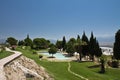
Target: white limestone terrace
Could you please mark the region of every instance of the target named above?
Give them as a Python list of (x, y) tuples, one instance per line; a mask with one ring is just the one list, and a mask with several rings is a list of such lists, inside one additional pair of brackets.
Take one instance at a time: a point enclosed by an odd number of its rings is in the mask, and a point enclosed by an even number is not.
[(4, 71), (4, 66), (8, 63), (20, 56), (22, 55), (22, 53), (17, 51), (13, 51), (8, 48), (6, 48), (6, 51), (14, 52), (14, 54), (0, 60), (0, 80), (6, 80), (5, 74)]
[(107, 47), (99, 47), (102, 49), (102, 53), (105, 55), (113, 55), (113, 48)]

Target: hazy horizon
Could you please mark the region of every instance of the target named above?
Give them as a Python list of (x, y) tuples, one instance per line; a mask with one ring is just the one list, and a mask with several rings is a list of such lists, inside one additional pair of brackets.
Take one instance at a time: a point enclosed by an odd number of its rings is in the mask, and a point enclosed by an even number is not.
[(93, 32), (95, 37), (100, 38), (113, 38), (116, 32), (120, 27), (120, 5), (120, 0), (73, 0), (34, 0), (36, 1), (30, 0), (1, 0), (0, 3), (0, 12), (1, 10), (0, 17), (0, 39), (4, 39), (11, 36), (16, 38), (20, 40), (26, 38), (27, 34), (29, 34), (32, 39), (38, 37), (43, 37), (47, 39), (51, 39), (55, 40), (59, 39), (60, 40), (64, 35), (68, 39), (72, 37), (76, 38), (78, 34), (79, 35), (82, 36), (84, 30), (89, 38), (92, 30)]

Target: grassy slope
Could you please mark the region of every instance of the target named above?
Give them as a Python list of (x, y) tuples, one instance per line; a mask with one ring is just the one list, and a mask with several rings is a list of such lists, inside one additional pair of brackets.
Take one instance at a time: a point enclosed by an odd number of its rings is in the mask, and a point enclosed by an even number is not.
[[(16, 49), (18, 50), (24, 53), (22, 54), (36, 61), (37, 64), (41, 65), (46, 68), (48, 72), (54, 76), (55, 80), (81, 80), (81, 79), (73, 75), (67, 71), (68, 63), (66, 62), (51, 62), (44, 60), (39, 61), (41, 60), (39, 60), (38, 55), (32, 54), (32, 50), (23, 50), (19, 48), (20, 49)], [(120, 70), (118, 69), (107, 69), (107, 72), (104, 74), (100, 74), (98, 73), (99, 69), (100, 68), (89, 68), (87, 67), (95, 65), (94, 63), (90, 62), (76, 63), (78, 62), (71, 62), (72, 68), (71, 66), (71, 70), (78, 74), (79, 74), (85, 77), (89, 78), (89, 80), (119, 80), (120, 78), (119, 73), (120, 75)]]
[(22, 52), (23, 54), (23, 55), (36, 61), (37, 64), (41, 65), (46, 68), (49, 73), (56, 79), (54, 80), (82, 80), (77, 77), (69, 73), (67, 70), (68, 65), (67, 62), (62, 62), (64, 63), (60, 62), (51, 62), (44, 60), (39, 60), (38, 55), (34, 54), (32, 54), (32, 50), (25, 50), (18, 48), (17, 49), (17, 50)]
[(71, 70), (78, 74), (84, 75), (84, 77), (86, 77), (90, 79), (91, 80), (119, 80), (120, 78), (119, 74), (120, 76), (120, 69), (109, 69), (111, 68), (107, 69), (106, 68), (106, 73), (105, 74), (101, 74), (97, 72), (101, 69), (99, 67), (97, 68), (88, 68), (89, 66), (93, 66), (94, 64), (95, 63), (88, 62), (82, 63), (78, 63), (72, 62), (71, 66), (72, 64), (72, 66)]
[(13, 54), (13, 53), (6, 51), (2, 51), (4, 52), (0, 52), (0, 59), (4, 58)]

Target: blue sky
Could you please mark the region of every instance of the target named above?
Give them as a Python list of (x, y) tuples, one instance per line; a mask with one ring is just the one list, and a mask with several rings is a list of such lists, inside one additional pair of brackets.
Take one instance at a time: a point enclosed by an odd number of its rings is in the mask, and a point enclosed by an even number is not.
[(65, 35), (68, 40), (71, 37), (75, 37), (79, 34), (81, 36), (84, 30), (89, 38), (91, 31), (93, 31), (95, 36), (98, 37), (113, 37), (118, 29), (120, 28), (120, 0), (0, 0), (0, 38), (4, 38), (12, 36), (18, 39), (23, 39), (25, 38), (27, 34), (29, 34), (31, 38), (39, 37), (43, 37), (49, 39), (62, 39), (63, 35), (64, 37)]

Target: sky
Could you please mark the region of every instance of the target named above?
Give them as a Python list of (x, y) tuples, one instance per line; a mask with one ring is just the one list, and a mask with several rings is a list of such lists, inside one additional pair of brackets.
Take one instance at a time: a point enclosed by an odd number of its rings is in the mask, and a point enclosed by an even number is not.
[(94, 34), (95, 35), (93, 36), (106, 38), (113, 37), (118, 29), (120, 29), (120, 0), (0, 0), (0, 38), (6, 38), (11, 36), (21, 40), (25, 38), (26, 38), (27, 34), (29, 34), (29, 35), (32, 39), (38, 37), (43, 37), (47, 39), (55, 39), (53, 40), (62, 39), (63, 35), (64, 36), (68, 39), (72, 37), (77, 37), (77, 35), (83, 36), (82, 35), (84, 30), (86, 34), (89, 37), (91, 33), (92, 30)]

